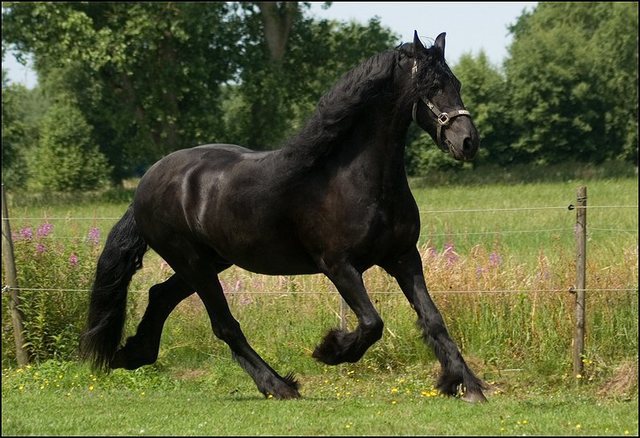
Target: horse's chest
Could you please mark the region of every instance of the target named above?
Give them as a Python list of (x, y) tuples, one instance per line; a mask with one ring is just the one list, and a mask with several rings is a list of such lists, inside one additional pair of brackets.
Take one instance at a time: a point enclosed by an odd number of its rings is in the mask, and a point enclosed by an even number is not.
[(387, 203), (376, 200), (351, 199), (346, 202), (331, 204), (329, 208), (319, 209), (315, 215), (310, 216), (305, 228), (305, 235), (314, 240), (317, 245), (328, 251), (345, 251), (358, 254), (361, 258), (369, 255), (375, 259), (393, 249), (398, 245), (415, 244), (419, 225), (416, 217), (403, 204)]
[(380, 209), (372, 218), (368, 223), (369, 229), (369, 236), (367, 236), (368, 244), (373, 247), (377, 248), (379, 252), (384, 252), (385, 249), (391, 250), (395, 249), (398, 245), (402, 246), (415, 244), (419, 230), (419, 220), (407, 211), (394, 209)]

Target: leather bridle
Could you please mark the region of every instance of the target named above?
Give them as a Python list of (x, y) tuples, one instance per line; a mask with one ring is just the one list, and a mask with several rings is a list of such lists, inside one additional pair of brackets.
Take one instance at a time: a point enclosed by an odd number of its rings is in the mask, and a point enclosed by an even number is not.
[[(417, 124), (417, 110), (418, 104), (421, 100), (426, 105), (435, 116), (437, 125), (436, 139), (442, 149), (446, 145), (450, 151), (453, 146), (443, 135), (443, 129), (450, 125), (451, 121), (455, 118), (461, 116), (466, 116), (471, 118), (471, 113), (464, 109), (459, 109), (449, 112), (441, 112), (438, 107), (428, 99), (422, 96), (418, 96), (420, 98), (413, 103), (412, 114), (413, 119)], [(415, 59), (412, 69), (412, 79), (414, 79), (417, 72), (417, 62)]]

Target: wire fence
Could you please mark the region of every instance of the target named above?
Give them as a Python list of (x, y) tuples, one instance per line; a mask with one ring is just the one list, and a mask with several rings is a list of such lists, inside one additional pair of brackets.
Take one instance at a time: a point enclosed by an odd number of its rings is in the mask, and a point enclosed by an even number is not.
[[(573, 287), (559, 289), (491, 289), (483, 290), (453, 290), (449, 289), (437, 290), (428, 289), (430, 294), (497, 294), (520, 293), (574, 293), (580, 290)], [(226, 295), (254, 295), (261, 296), (276, 295), (280, 296), (307, 295), (326, 295), (332, 292), (324, 291), (242, 291), (240, 292), (226, 292)], [(81, 292), (86, 293), (91, 292), (91, 289), (45, 288), (21, 287), (14, 287), (4, 286), (1, 292), (14, 291), (47, 292)], [(639, 288), (587, 288), (588, 292), (626, 292), (637, 291)], [(394, 295), (403, 296), (402, 291), (367, 291), (371, 295)], [(143, 289), (130, 290), (131, 293), (145, 293), (149, 290)]]
[[(567, 227), (563, 228), (537, 229), (512, 230), (469, 232), (456, 232), (428, 233), (428, 235), (432, 237), (453, 236), (467, 236), (498, 235), (521, 234), (533, 234), (565, 232), (572, 232), (574, 228)], [(590, 227), (589, 232), (604, 232), (621, 233), (638, 234), (638, 229), (618, 229), (604, 228)], [(87, 236), (47, 236), (47, 239), (58, 240), (86, 240)]]
[[(586, 216), (588, 210), (605, 209), (611, 210), (638, 209), (638, 205), (586, 205), (586, 187), (581, 187), (578, 192), (577, 205), (497, 208), (474, 208), (431, 210), (419, 210), (420, 216), (468, 213), (472, 214), (495, 213), (530, 213), (534, 211), (569, 211), (576, 210), (576, 221), (574, 226), (558, 227), (471, 231), (441, 232), (436, 233), (425, 231), (426, 227), (421, 228), (421, 234), (427, 234), (430, 239), (434, 238), (458, 236), (487, 236), (560, 233), (573, 233), (577, 242), (575, 282), (568, 288), (526, 286), (512, 289), (501, 288), (502, 284), (496, 284), (496, 288), (458, 289), (429, 289), (430, 293), (436, 295), (454, 295), (471, 294), (475, 296), (486, 295), (503, 295), (516, 294), (525, 295), (570, 293), (575, 295), (575, 309), (576, 323), (573, 341), (574, 374), (580, 375), (583, 367), (582, 358), (584, 350), (584, 307), (586, 267), (585, 245), (587, 237)], [(34, 285), (18, 285), (13, 251), (12, 238), (13, 233), (9, 232), (11, 221), (23, 224), (32, 221), (45, 221), (45, 225), (51, 221), (80, 222), (91, 221), (94, 226), (85, 236), (51, 236), (46, 233), (39, 233), (51, 239), (80, 240), (90, 241), (98, 246), (100, 239), (95, 224), (104, 221), (117, 221), (120, 217), (102, 217), (95, 215), (87, 217), (70, 216), (11, 217), (7, 212), (3, 186), (2, 196), (3, 258), (8, 258), (4, 243), (8, 242), (10, 248), (10, 267), (6, 268), (8, 284), (2, 286), (2, 296), (8, 293), (16, 346), (16, 355), (19, 366), (28, 363), (28, 357), (24, 348), (22, 317), (12, 303), (18, 303), (19, 292), (90, 293), (89, 288), (38, 287)], [(311, 290), (292, 290), (285, 286), (285, 290), (276, 290), (272, 285), (255, 291), (230, 288), (225, 294), (229, 297), (258, 296), (270, 296), (281, 297), (330, 295), (331, 289), (310, 287)], [(636, 273), (636, 284), (631, 287), (625, 282), (614, 288), (606, 287), (588, 288), (589, 293), (638, 292)], [(637, 236), (638, 230), (634, 229), (603, 227), (591, 227), (588, 233), (624, 233)], [(368, 291), (369, 295), (404, 296), (396, 286), (383, 291), (377, 286)], [(339, 317), (342, 329), (346, 329), (346, 302), (341, 298)], [(34, 231), (23, 228), (16, 236), (31, 240)], [(134, 294), (145, 293), (147, 290), (133, 289)]]
[[(579, 208), (583, 208), (588, 210), (597, 209), (625, 209), (629, 208), (638, 209), (638, 205), (600, 205), (576, 206), (570, 204), (567, 206), (547, 206), (525, 207), (501, 208), (467, 209), (424, 210), (419, 210), (419, 214), (462, 213), (477, 213), (496, 212), (517, 211), (550, 210), (571, 210)], [(39, 217), (4, 217), (1, 219), (10, 221), (21, 220), (66, 220), (70, 221), (93, 220), (117, 220), (121, 217), (99, 217), (95, 216), (87, 217), (61, 216), (51, 216), (44, 215)]]
[[(568, 207), (550, 206), (510, 208), (468, 209), (430, 210), (419, 210), (420, 214), (467, 213), (517, 212), (519, 211), (526, 212), (534, 210), (564, 210), (576, 208), (595, 209), (627, 209), (631, 208), (638, 209), (638, 205), (619, 205), (574, 207), (571, 205)], [(523, 233), (545, 233), (573, 231), (574, 227), (565, 227), (561, 228), (539, 229), (508, 230), (492, 231), (473, 231), (455, 232), (429, 233), (430, 236), (484, 235), (510, 234)], [(121, 217), (49, 217), (45, 215), (41, 217), (14, 217), (2, 218), (3, 220), (16, 221), (58, 221), (112, 221), (119, 220)], [(616, 232), (638, 234), (638, 229), (623, 229), (607, 228), (589, 227), (589, 231), (606, 232)], [(85, 239), (87, 236), (49, 236), (48, 239)]]
[[(569, 211), (581, 208), (586, 210), (607, 209), (638, 209), (638, 205), (600, 205), (578, 206), (571, 204), (567, 206), (545, 206), (502, 208), (481, 208), (459, 209), (425, 210), (419, 210), (420, 215), (459, 213), (473, 213), (477, 214), (486, 213), (525, 212), (550, 210)], [(564, 227), (560, 228), (530, 229), (490, 231), (472, 231), (428, 233), (429, 237), (436, 237), (498, 235), (520, 234), (567, 233), (575, 231), (575, 227)], [(429, 293), (436, 294), (496, 294), (519, 293), (555, 293), (568, 292), (575, 293), (576, 288), (539, 289), (523, 288), (519, 289), (455, 290), (447, 289), (439, 290), (430, 288)], [(93, 221), (116, 221), (121, 217), (108, 217), (92, 216), (88, 217), (68, 216), (50, 216), (44, 215), (40, 217), (8, 217), (2, 219), (15, 222), (42, 221), (65, 221), (70, 222)], [(19, 287), (12, 287), (5, 285), (1, 288), (3, 293), (8, 291), (77, 292), (88, 293), (91, 289), (75, 289), (47, 288), (27, 286)], [(229, 295), (236, 293), (251, 295), (315, 295), (329, 293), (316, 291), (244, 291), (240, 292), (228, 292)], [(619, 233), (638, 234), (638, 229), (625, 229), (590, 227), (588, 232)], [(637, 291), (638, 287), (633, 288), (589, 288), (589, 292), (622, 292)], [(88, 236), (47, 236), (47, 239), (76, 240), (86, 240)], [(402, 295), (401, 291), (374, 291), (367, 291), (372, 295)], [(139, 292), (143, 293), (147, 290), (130, 290), (134, 293)]]

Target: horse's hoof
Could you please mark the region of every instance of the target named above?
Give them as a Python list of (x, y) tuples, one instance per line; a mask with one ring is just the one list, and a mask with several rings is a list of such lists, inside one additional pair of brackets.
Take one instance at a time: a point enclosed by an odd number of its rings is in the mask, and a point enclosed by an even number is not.
[(285, 388), (280, 388), (276, 391), (271, 392), (271, 391), (264, 392), (265, 398), (270, 399), (286, 400), (291, 399), (296, 399), (301, 398), (301, 395), (297, 389), (292, 387), (283, 387)]
[(272, 398), (281, 400), (292, 399), (296, 399), (301, 397), (299, 390), (299, 383), (295, 378), (293, 373), (291, 373), (267, 383), (269, 384), (259, 388), (267, 400)]
[(486, 402), (488, 401), (484, 395), (481, 391), (477, 391), (473, 392), (467, 392), (461, 396), (461, 400), (471, 403), (481, 403)]
[(125, 355), (122, 349), (119, 349), (115, 354), (111, 361), (109, 363), (109, 368), (112, 369), (126, 368), (126, 363), (127, 363)]

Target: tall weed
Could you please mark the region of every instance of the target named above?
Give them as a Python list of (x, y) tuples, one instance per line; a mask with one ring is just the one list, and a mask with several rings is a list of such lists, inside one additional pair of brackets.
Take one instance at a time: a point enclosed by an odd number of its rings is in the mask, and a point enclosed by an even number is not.
[[(81, 238), (67, 238), (57, 235), (55, 225), (47, 220), (22, 227), (12, 235), (18, 278), (18, 285), (23, 287), (20, 291), (20, 309), (24, 316), (24, 334), (27, 350), (32, 360), (41, 361), (49, 358), (66, 359), (74, 358), (77, 352), (78, 336), (84, 325), (88, 296), (86, 290), (90, 288), (95, 268), (95, 263), (100, 251), (100, 229), (90, 226)], [(11, 358), (15, 348), (6, 344), (12, 336), (3, 336), (3, 364), (6, 358)], [(3, 318), (3, 331), (7, 333), (12, 328), (8, 324), (10, 318)], [(3, 301), (9, 299), (3, 293)]]

